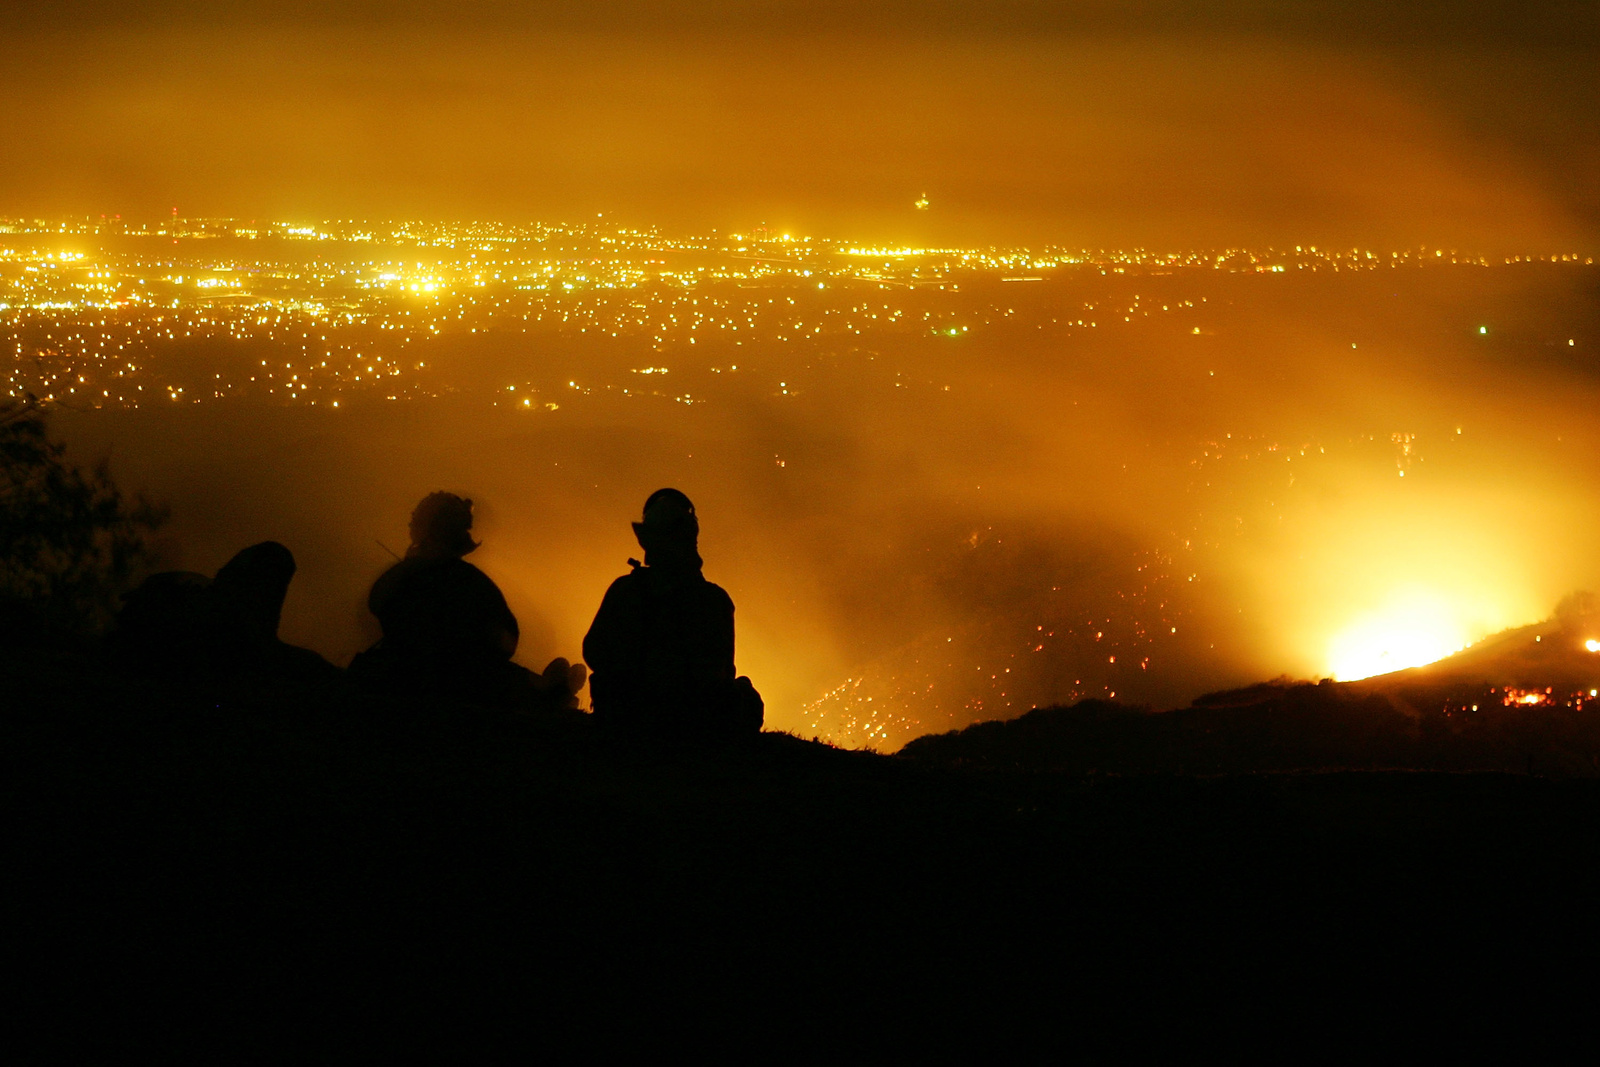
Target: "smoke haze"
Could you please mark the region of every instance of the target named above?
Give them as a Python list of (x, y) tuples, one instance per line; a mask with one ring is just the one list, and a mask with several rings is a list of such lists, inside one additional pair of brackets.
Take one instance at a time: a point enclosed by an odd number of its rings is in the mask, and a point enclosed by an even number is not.
[[(772, 726), (892, 749), (916, 734), (1089, 695), (1163, 703), (1262, 677), (1379, 670), (1397, 631), (1424, 634), (1438, 654), (1492, 630), (1542, 617), (1570, 589), (1597, 585), (1594, 410), (1600, 163), (1594, 5), (1251, 3), (1218, 14), (1192, 3), (455, 5), (77, 3), (10, 12), (15, 34), (0, 65), (16, 125), (0, 175), (0, 216), (591, 219), (704, 233), (757, 227), (900, 245), (1214, 249), (1216, 269), (1129, 274), (1064, 269), (1044, 283), (888, 294), (873, 287), (799, 295), (801, 315), (919, 307), (971, 327), (970, 333), (674, 353), (671, 382), (703, 403), (619, 393), (658, 354), (628, 339), (500, 331), (428, 342), (434, 400), (351, 403), (339, 412), (225, 404), (61, 414), (58, 429), (85, 458), (110, 449), (121, 480), (173, 503), (168, 563), (211, 572), (242, 544), (276, 537), (299, 557), (284, 633), (342, 662), (375, 637), (363, 599), (423, 493), (445, 488), (478, 501), (481, 566), (501, 583), (524, 626), (521, 662), (573, 655), (606, 583), (637, 553), (627, 526), (651, 489), (675, 484), (700, 506), (707, 571), (739, 604), (740, 665), (764, 691)], [(1261, 276), (1229, 255), (1266, 245), (1377, 250), (1453, 249), (1497, 264)], [(532, 381), (556, 409), (517, 413), (488, 399), (509, 382)], [(1566, 262), (1506, 265), (1500, 257), (1558, 253)]]
[[(559, 410), (527, 413), (491, 405), (489, 389), (454, 400), (352, 403), (339, 412), (221, 404), (70, 416), (61, 429), (85, 455), (111, 447), (123, 478), (171, 500), (178, 516), (166, 536), (171, 564), (211, 571), (242, 544), (271, 537), (292, 545), (302, 564), (285, 617), (285, 634), (342, 661), (377, 636), (363, 608), (366, 587), (404, 544), (406, 514), (421, 494), (443, 487), (478, 501), (480, 564), (501, 583), (524, 626), (523, 663), (574, 654), (603, 589), (637, 551), (628, 526), (650, 490), (674, 484), (698, 502), (708, 572), (739, 604), (740, 667), (758, 680), (773, 726), (891, 748), (920, 733), (1091, 694), (1164, 704), (1265, 676), (1351, 673), (1338, 643), (1391, 640), (1396, 626), (1457, 646), (1501, 628), (1543, 618), (1565, 592), (1597, 584), (1593, 342), (1597, 312), (1591, 269), (1548, 266), (1397, 268), (1296, 277), (1188, 270), (1165, 276), (1064, 275), (1047, 284), (915, 296), (969, 314), (973, 330), (958, 337), (864, 337), (857, 343), (691, 349), (672, 358), (677, 387), (706, 399), (687, 407), (667, 397), (562, 389), (569, 377), (626, 382), (639, 353), (611, 338), (574, 345), (531, 334), (442, 339), (429, 355), (430, 372), (467, 390), (470, 373), (543, 379)], [(886, 300), (875, 291), (815, 294), (816, 305)], [(1094, 329), (1063, 328), (1088, 302), (1105, 321)], [(984, 326), (979, 308), (1012, 312)], [(705, 373), (737, 359), (739, 375)]]
[[(347, 217), (551, 219), (607, 212), (639, 224), (740, 228), (754, 223), (915, 243), (1055, 242), (1084, 247), (1190, 247), (1271, 241), (1379, 247), (1438, 246), (1517, 252), (1588, 239), (1600, 218), (1594, 11), (1591, 5), (1451, 5), (1448, 13), (1406, 12), (1405, 5), (1255, 4), (1208, 16), (1195, 5), (599, 5), (586, 15), (520, 5), (317, 5), (104, 7), (24, 14), (2, 70), (20, 125), (0, 185), (0, 200), (12, 214), (98, 213), (315, 219)], [(925, 192), (938, 210), (917, 216), (908, 205)]]

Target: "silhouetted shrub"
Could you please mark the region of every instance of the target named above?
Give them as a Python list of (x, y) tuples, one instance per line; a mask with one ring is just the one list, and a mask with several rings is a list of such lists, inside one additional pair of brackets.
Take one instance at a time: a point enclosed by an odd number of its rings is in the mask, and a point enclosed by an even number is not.
[(131, 573), (147, 556), (147, 535), (165, 521), (166, 510), (140, 497), (126, 498), (114, 483), (104, 459), (88, 473), (65, 460), (65, 446), (49, 438), (46, 420), (35, 402), (0, 405), (0, 635), (11, 641), (29, 635), (94, 632), (107, 625)]

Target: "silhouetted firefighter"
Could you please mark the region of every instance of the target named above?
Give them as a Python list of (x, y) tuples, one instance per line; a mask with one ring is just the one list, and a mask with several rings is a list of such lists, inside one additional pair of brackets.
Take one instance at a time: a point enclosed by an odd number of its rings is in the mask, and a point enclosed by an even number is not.
[(597, 717), (620, 729), (678, 735), (735, 736), (759, 733), (764, 706), (748, 678), (737, 677), (734, 660), (734, 604), (724, 589), (704, 579), (697, 543), (699, 528), (694, 506), (685, 494), (671, 488), (658, 490), (646, 501), (642, 520), (632, 527), (645, 556), (644, 563), (629, 559), (633, 571), (611, 583), (583, 644), (584, 657), (593, 673), (591, 696)]
[(519, 627), (500, 590), (488, 576), (463, 558), (480, 546), (470, 535), (473, 520), (471, 500), (436, 491), (419, 502), (410, 519), (411, 544), (404, 559), (385, 572), (373, 585), (367, 603), (383, 629), (382, 641), (352, 662), (352, 671), (362, 678), (395, 691), (455, 697), (478, 702), (511, 705), (575, 705), (574, 692), (583, 685), (583, 668), (570, 668), (565, 660), (554, 660), (541, 678), (510, 661), (519, 639)]

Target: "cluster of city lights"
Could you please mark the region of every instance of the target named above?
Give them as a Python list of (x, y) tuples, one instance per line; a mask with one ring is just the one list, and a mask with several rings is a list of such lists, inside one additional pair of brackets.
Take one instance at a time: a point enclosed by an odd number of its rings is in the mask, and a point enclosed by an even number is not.
[[(1441, 263), (1485, 265), (1484, 258), (1427, 248), (1386, 253), (1307, 247), (1180, 252), (872, 246), (767, 231), (678, 237), (604, 222), (546, 225), (326, 222), (312, 225), (176, 218), (141, 225), (110, 217), (59, 222), (0, 220), (0, 312), (10, 356), (4, 395), (101, 406), (203, 402), (250, 396), (288, 403), (335, 407), (349, 393), (399, 400), (436, 396), (457, 386), (430, 380), (425, 342), (439, 339), (551, 333), (648, 346), (659, 364), (669, 355), (721, 375), (739, 365), (721, 350), (766, 344), (831, 344), (891, 336), (959, 339), (1018, 315), (1006, 283), (1070, 279), (1076, 272), (1169, 274), (1178, 269), (1255, 273)], [(1192, 316), (1203, 299), (1155, 301), (1137, 294), (1124, 301), (1054, 299), (1031, 327), (1042, 331), (1102, 330), (1156, 317)], [(696, 403), (702, 396), (611, 381), (570, 387)], [(167, 366), (175, 353), (215, 363), (208, 380), (180, 379)], [(523, 395), (518, 407), (550, 411), (560, 401)], [(1575, 252), (1519, 260), (1579, 263)], [(535, 382), (509, 380), (499, 388), (539, 390)], [(799, 395), (786, 380), (774, 395)]]

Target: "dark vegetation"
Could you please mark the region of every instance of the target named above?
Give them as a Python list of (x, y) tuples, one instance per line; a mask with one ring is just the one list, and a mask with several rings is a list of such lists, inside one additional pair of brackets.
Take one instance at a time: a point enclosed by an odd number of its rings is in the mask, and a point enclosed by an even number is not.
[(165, 520), (164, 510), (138, 496), (128, 500), (112, 481), (105, 461), (87, 472), (65, 460), (65, 446), (49, 438), (44, 417), (34, 402), (0, 405), (0, 636), (11, 637), (44, 628), (61, 637), (105, 628), (116, 606), (116, 597), (133, 572), (147, 557), (146, 536)]
[[(1593, 965), (1600, 783), (1578, 758), (1477, 774), (1392, 699), (1331, 686), (1266, 686), (1158, 716), (1094, 702), (916, 742), (899, 757), (844, 751), (779, 733), (712, 747), (604, 735), (586, 715), (501, 712), (468, 703), (375, 695), (341, 684), (298, 687), (128, 675), (88, 645), (41, 630), (12, 637), (0, 653), (7, 697), (0, 720), (11, 1019), (62, 1061), (91, 1048), (184, 1061), (227, 1048), (230, 1059), (473, 1051), (488, 1045), (580, 1042), (587, 1059), (634, 1047), (705, 1057), (754, 1037), (762, 1059), (856, 1059), (977, 1044), (992, 1058), (1041, 1038), (1057, 1055), (1265, 1044), (1279, 1025), (1300, 1023), (1296, 1050), (1362, 1041), (1387, 1028), (1493, 1024), (1534, 990), (1557, 1020)], [(1581, 756), (1594, 732), (1564, 709), (1544, 719)], [(1493, 749), (1524, 756), (1533, 730)], [(1529, 1036), (1551, 1030), (1519, 1014)]]

